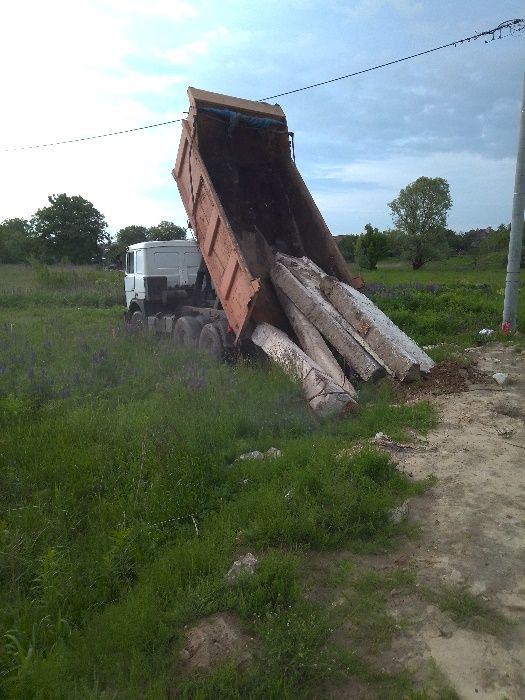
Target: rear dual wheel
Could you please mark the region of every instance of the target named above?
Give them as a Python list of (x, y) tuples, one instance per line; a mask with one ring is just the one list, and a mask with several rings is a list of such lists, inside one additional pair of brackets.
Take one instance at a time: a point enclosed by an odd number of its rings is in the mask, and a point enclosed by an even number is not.
[(224, 354), (224, 346), (221, 334), (216, 325), (212, 323), (204, 325), (200, 334), (198, 347), (207, 353), (218, 362), (222, 361)]
[(144, 331), (145, 327), (145, 318), (143, 313), (139, 310), (135, 310), (132, 314), (129, 322), (129, 326), (133, 333), (138, 333)]
[(193, 349), (198, 347), (199, 339), (202, 328), (202, 324), (197, 318), (190, 316), (181, 316), (176, 322), (173, 329), (173, 339), (176, 344), (187, 349)]
[(182, 316), (176, 322), (173, 329), (173, 338), (176, 344), (187, 349), (193, 349), (197, 348), (207, 353), (213, 358), (219, 362), (224, 358), (224, 345), (222, 335), (220, 330), (215, 323), (211, 323), (203, 324), (198, 318), (190, 316)]

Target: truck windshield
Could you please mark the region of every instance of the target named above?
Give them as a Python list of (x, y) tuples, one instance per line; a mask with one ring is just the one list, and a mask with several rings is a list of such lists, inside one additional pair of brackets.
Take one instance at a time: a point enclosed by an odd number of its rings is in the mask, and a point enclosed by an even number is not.
[(126, 272), (129, 273), (134, 273), (134, 252), (128, 252), (126, 256)]

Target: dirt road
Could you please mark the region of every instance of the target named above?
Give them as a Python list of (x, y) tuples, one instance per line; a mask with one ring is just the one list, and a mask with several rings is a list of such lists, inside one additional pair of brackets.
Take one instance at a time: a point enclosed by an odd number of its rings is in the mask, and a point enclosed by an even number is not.
[(490, 620), (481, 631), (475, 625), (457, 624), (437, 607), (414, 596), (393, 597), (391, 611), (395, 616), (413, 619), (397, 637), (381, 662), (392, 669), (408, 667), (416, 671), (431, 662), (441, 671), (461, 698), (481, 700), (519, 700), (525, 697), (525, 354), (507, 346), (494, 344), (470, 351), (470, 356), (478, 362), (478, 368), (490, 375), (496, 372), (508, 373), (510, 384), (501, 388), (495, 383), (474, 385), (464, 392), (435, 398), (440, 414), (439, 424), (418, 447), (395, 454), (401, 468), (418, 479), (435, 474), (438, 483), (429, 491), (409, 504), (410, 520), (422, 527), (422, 539), (407, 545), (402, 554), (397, 553), (396, 559), (413, 568), (422, 584), (436, 589), (444, 586), (449, 590), (466, 591), (480, 597), (514, 623), (503, 630), (490, 629)]

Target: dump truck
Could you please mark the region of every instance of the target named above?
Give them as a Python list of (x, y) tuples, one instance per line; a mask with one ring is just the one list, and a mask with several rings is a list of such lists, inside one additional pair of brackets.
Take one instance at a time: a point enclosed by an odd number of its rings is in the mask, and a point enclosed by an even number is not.
[(189, 116), (182, 121), (182, 134), (173, 173), (195, 241), (141, 243), (128, 248), (126, 263), (127, 320), (135, 327), (147, 326), (152, 331), (173, 333), (176, 341), (189, 347), (200, 347), (218, 355), (226, 348), (240, 346), (258, 324), (265, 322), (287, 332), (290, 326), (270, 278), (270, 270), (276, 253), (308, 257), (327, 273), (344, 282), (352, 283), (347, 266), (293, 159), (293, 134), (289, 131), (285, 114), (280, 106), (223, 95), (189, 87)]
[(308, 404), (315, 412), (326, 415), (357, 408), (358, 394), (352, 381), (375, 381), (387, 373), (400, 381), (415, 380), (432, 369), (433, 360), (360, 291), (362, 279), (350, 277), (350, 271), (295, 165), (293, 139), (281, 106), (217, 94), (189, 87), (189, 115), (182, 123), (182, 133), (173, 174), (185, 207), (194, 241), (148, 242), (129, 247), (126, 270), (127, 317), (132, 326), (171, 334), (178, 344), (202, 349), (221, 359), (231, 350), (255, 345), (301, 381)]

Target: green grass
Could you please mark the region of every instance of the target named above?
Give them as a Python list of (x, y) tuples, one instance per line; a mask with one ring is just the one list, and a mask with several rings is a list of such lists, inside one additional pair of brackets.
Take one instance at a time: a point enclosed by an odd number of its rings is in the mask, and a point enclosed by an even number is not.
[(462, 588), (450, 587), (444, 587), (435, 591), (424, 590), (424, 595), (457, 623), (463, 627), (470, 628), (482, 633), (501, 635), (509, 631), (513, 623), (479, 595), (475, 595)]
[[(184, 697), (217, 697), (217, 693), (236, 697), (306, 697), (324, 679), (339, 676), (350, 662), (339, 658), (329, 641), (331, 623), (324, 610), (306, 602), (300, 590), (297, 567), (304, 550), (349, 547), (357, 549), (387, 546), (405, 530), (388, 522), (387, 511), (400, 500), (424, 488), (403, 476), (383, 453), (367, 448), (350, 457), (337, 457), (342, 449), (381, 430), (401, 438), (407, 426), (425, 432), (436, 420), (429, 404), (401, 405), (386, 390), (364, 393), (360, 417), (320, 422), (308, 412), (299, 387), (275, 368), (242, 362), (233, 367), (215, 365), (205, 357), (178, 351), (168, 339), (128, 335), (119, 306), (107, 307), (102, 273), (61, 271), (49, 282), (48, 273), (22, 268), (17, 279), (23, 290), (0, 310), (0, 622), (3, 643), (0, 653), (0, 689), (8, 698), (165, 698), (167, 688), (176, 686)], [(177, 661), (186, 625), (220, 610), (234, 610), (258, 641), (255, 667), (236, 673), (228, 663), (207, 677), (188, 677)], [(254, 550), (262, 561), (255, 577), (227, 586), (223, 577), (237, 555)], [(282, 449), (281, 458), (259, 462), (238, 461), (240, 453), (272, 446)], [(30, 304), (34, 296), (47, 291), (52, 295), (48, 304)], [(79, 293), (78, 308), (59, 296)], [(83, 283), (93, 296), (84, 298)]]
[(347, 560), (340, 563), (335, 580), (344, 585), (342, 594), (344, 602), (340, 610), (351, 623), (350, 637), (353, 644), (369, 655), (388, 647), (394, 635), (399, 631), (400, 623), (388, 613), (387, 604), (391, 590), (411, 592), (415, 589), (416, 578), (414, 573), (405, 569), (398, 569), (382, 571), (364, 570)]
[(11, 309), (33, 309), (37, 307), (93, 307), (108, 308), (124, 304), (123, 277), (121, 272), (103, 272), (96, 268), (73, 266), (57, 266), (49, 267), (39, 263), (32, 265), (1, 265), (2, 273), (0, 280), (0, 308)]
[[(391, 525), (387, 510), (426, 488), (401, 474), (386, 454), (366, 446), (355, 453), (346, 449), (381, 430), (395, 439), (405, 439), (409, 427), (425, 433), (436, 419), (429, 403), (404, 405), (386, 388), (362, 388), (358, 417), (319, 421), (307, 411), (300, 388), (276, 368), (243, 361), (234, 366), (217, 366), (203, 356), (178, 351), (168, 339), (128, 335), (122, 320), (121, 275), (84, 269), (7, 266), (2, 271), (0, 314), (0, 597), (0, 696), (8, 698), (165, 698), (168, 688), (186, 698), (246, 697), (295, 698), (314, 696), (320, 686), (354, 675), (377, 688), (382, 697), (420, 697), (408, 674), (394, 679), (371, 669), (358, 650), (346, 655), (332, 643), (334, 619), (325, 605), (309, 603), (301, 591), (299, 567), (306, 551), (345, 548), (358, 552), (389, 548), (408, 531), (406, 524)], [(186, 625), (224, 609), (235, 612), (257, 642), (253, 666), (239, 670), (228, 660), (208, 675), (188, 675), (178, 659)], [(352, 591), (357, 646), (386, 644), (392, 631), (383, 618), (384, 585), (356, 578)], [(436, 296), (428, 293), (414, 309), (410, 297), (402, 297), (398, 312), (410, 311), (406, 323), (426, 338)], [(227, 586), (224, 576), (235, 557), (248, 551), (256, 552), (261, 564), (254, 577)], [(240, 453), (273, 446), (283, 451), (280, 458), (263, 461), (238, 461)]]
[(422, 284), (441, 284), (445, 285), (464, 284), (479, 284), (483, 283), (504, 286), (506, 274), (505, 264), (495, 264), (490, 256), (479, 260), (476, 267), (473, 258), (469, 256), (458, 256), (443, 260), (429, 262), (418, 270), (413, 270), (409, 262), (396, 260), (386, 260), (379, 262), (377, 270), (360, 270), (367, 282), (381, 282), (390, 286), (418, 282)]
[[(438, 361), (460, 349), (487, 341), (478, 333), (483, 327), (495, 330), (491, 340), (511, 340), (499, 332), (502, 319), (506, 270), (487, 260), (480, 261), (478, 267), (474, 269), (472, 258), (464, 256), (427, 264), (422, 269), (415, 271), (406, 263), (395, 261), (379, 263), (377, 271), (361, 270), (370, 297), (390, 318), (421, 345), (441, 346), (428, 351)], [(519, 300), (517, 329), (522, 337), (525, 332), (525, 296), (522, 282)]]

